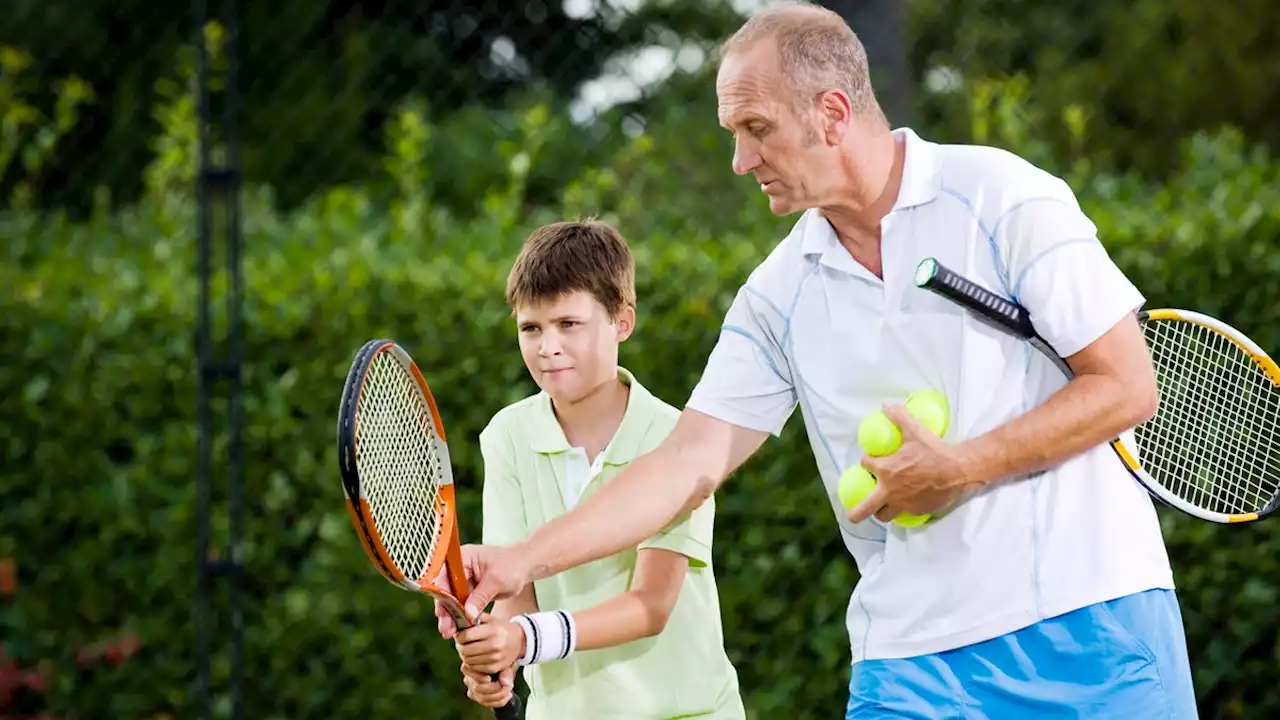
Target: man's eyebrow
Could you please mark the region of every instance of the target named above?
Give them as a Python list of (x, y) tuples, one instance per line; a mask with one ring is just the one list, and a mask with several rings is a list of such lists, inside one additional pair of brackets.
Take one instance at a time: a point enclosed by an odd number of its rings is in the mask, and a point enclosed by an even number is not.
[(720, 122), (723, 127), (729, 128), (736, 125), (737, 126), (746, 125), (755, 122), (766, 123), (770, 122), (761, 115), (755, 112), (748, 111), (719, 117)]

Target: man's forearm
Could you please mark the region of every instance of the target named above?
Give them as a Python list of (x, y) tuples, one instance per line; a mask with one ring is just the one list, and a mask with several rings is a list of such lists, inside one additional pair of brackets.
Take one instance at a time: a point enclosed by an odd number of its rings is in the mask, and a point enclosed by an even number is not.
[(691, 468), (694, 464), (681, 462), (679, 450), (660, 448), (633, 460), (626, 469), (574, 509), (537, 529), (520, 545), (532, 571), (532, 579), (541, 579), (637, 545), (683, 515), (695, 509), (711, 495), (719, 479), (700, 475)]
[(1011, 421), (961, 445), (960, 449), (966, 483), (975, 486), (988, 485), (1051, 468), (1113, 438), (1147, 419), (1154, 413), (1157, 398), (1143, 385), (1136, 388), (1113, 377), (1102, 375), (1080, 375), (1040, 406)]

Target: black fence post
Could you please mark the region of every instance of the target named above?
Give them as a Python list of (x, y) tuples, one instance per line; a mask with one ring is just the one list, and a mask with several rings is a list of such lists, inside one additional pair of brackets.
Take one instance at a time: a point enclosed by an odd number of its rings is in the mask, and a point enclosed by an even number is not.
[[(228, 695), (232, 718), (244, 719), (244, 626), (241, 590), (243, 518), (243, 432), (242, 373), (243, 351), (243, 297), (238, 118), (239, 100), (237, 87), (239, 18), (237, 0), (223, 0), (218, 19), (222, 28), (217, 47), (211, 48), (207, 32), (211, 20), (206, 0), (194, 0), (198, 65), (198, 122), (199, 166), (196, 177), (197, 223), (197, 268), (199, 276), (199, 302), (197, 327), (199, 447), (197, 475), (196, 584), (195, 622), (196, 638), (195, 717), (210, 718), (213, 714), (211, 670), (215, 636), (221, 635), (213, 613), (214, 580), (225, 581), (231, 648)], [(217, 550), (211, 532), (213, 508), (224, 503), (215, 501), (213, 445), (218, 432), (211, 407), (216, 384), (225, 382), (227, 410), (226, 505), (231, 520), (225, 550)], [(214, 308), (219, 304), (210, 296), (216, 271), (213, 262), (215, 239), (222, 236), (228, 294), (225, 300), (225, 336), (221, 352), (215, 349)], [(211, 59), (215, 52), (224, 64), (215, 95)]]
[(891, 125), (895, 127), (911, 125), (913, 118), (912, 91), (914, 84), (910, 63), (905, 0), (823, 0), (821, 4), (842, 16), (858, 36), (866, 50), (871, 74), (878, 99)]

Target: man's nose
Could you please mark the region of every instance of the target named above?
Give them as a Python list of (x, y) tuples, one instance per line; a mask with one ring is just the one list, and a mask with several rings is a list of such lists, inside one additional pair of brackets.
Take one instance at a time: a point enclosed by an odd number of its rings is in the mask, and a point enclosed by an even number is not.
[(762, 163), (758, 151), (749, 143), (740, 139), (735, 142), (735, 150), (732, 163), (733, 171), (739, 175), (743, 175), (753, 171)]

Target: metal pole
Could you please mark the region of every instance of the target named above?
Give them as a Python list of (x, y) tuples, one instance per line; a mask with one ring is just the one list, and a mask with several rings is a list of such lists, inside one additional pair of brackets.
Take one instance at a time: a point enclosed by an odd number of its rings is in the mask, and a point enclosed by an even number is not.
[[(237, 121), (239, 106), (237, 82), (238, 64), (239, 18), (236, 0), (223, 0), (220, 10), (225, 41), (221, 49), (227, 70), (222, 82), (222, 112), (215, 117), (210, 80), (210, 53), (204, 33), (209, 21), (207, 0), (193, 0), (196, 24), (199, 169), (196, 178), (197, 224), (197, 270), (200, 278), (197, 340), (199, 441), (197, 477), (196, 559), (197, 567), (195, 614), (196, 646), (195, 717), (206, 720), (212, 714), (210, 670), (213, 651), (212, 579), (228, 582), (231, 642), (229, 695), (234, 719), (244, 719), (244, 633), (242, 592), (243, 480), (244, 475), (242, 377), (243, 347), (243, 295), (239, 157)], [(211, 555), (212, 480), (214, 473), (213, 443), (216, 431), (210, 407), (215, 383), (225, 380), (229, 442), (227, 459), (230, 530), (226, 551), (219, 556)], [(215, 205), (222, 204), (219, 228), (226, 244), (224, 269), (229, 281), (225, 359), (220, 359), (213, 340), (211, 295)], [(220, 143), (224, 151), (216, 158), (213, 149)]]
[[(206, 183), (198, 180), (195, 188), (197, 204), (197, 269), (199, 280), (197, 343), (198, 385), (198, 451), (196, 517), (196, 538), (195, 661), (196, 673), (194, 706), (197, 720), (207, 720), (210, 716), (209, 691), (210, 654), (209, 615), (210, 598), (208, 558), (210, 527), (210, 478), (212, 462), (212, 422), (210, 410), (210, 376), (206, 369), (213, 363), (210, 323), (211, 237), (211, 211)], [(195, 28), (197, 52), (197, 88), (199, 171), (202, 175), (209, 162), (209, 146), (206, 119), (208, 115), (208, 65), (203, 28), (207, 22), (206, 0), (194, 0)]]
[(909, 54), (909, 44), (905, 0), (824, 0), (821, 4), (842, 16), (862, 41), (867, 53), (870, 70), (878, 99), (891, 125), (896, 126), (910, 125), (912, 121), (913, 85)]
[(243, 476), (244, 466), (243, 435), (244, 421), (242, 395), (243, 321), (242, 238), (240, 222), (240, 182), (238, 116), (239, 109), (238, 80), (239, 20), (237, 0), (224, 0), (227, 69), (223, 123), (226, 154), (223, 188), (226, 212), (227, 270), (230, 279), (229, 328), (229, 363), (231, 367), (228, 406), (230, 438), (229, 494), (230, 510), (229, 566), (231, 627), (232, 633), (231, 689), (234, 720), (244, 719), (244, 636), (242, 598)]

